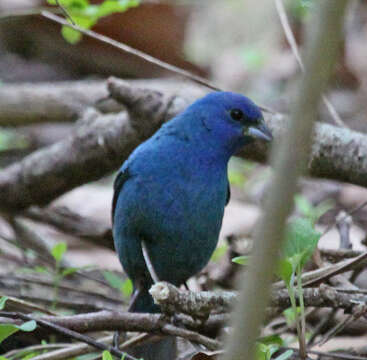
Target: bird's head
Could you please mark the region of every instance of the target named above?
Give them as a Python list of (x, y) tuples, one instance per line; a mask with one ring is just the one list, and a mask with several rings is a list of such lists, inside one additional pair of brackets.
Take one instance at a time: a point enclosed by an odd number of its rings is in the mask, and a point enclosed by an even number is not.
[(243, 146), (257, 139), (268, 141), (272, 141), (272, 136), (271, 132), (265, 123), (260, 109), (251, 100), (244, 96), (236, 93), (226, 92), (214, 92), (207, 95), (193, 104), (190, 108), (200, 120), (205, 130), (209, 133), (207, 139), (211, 137), (218, 147), (221, 144), (233, 153), (237, 151)]

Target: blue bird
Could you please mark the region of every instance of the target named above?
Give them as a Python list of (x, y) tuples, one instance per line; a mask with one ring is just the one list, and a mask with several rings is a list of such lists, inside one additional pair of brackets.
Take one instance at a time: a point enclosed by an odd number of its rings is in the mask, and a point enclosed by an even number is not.
[[(230, 198), (227, 168), (230, 157), (255, 139), (269, 141), (273, 138), (270, 131), (265, 125), (261, 111), (250, 99), (239, 94), (228, 92), (214, 92), (196, 101), (184, 111), (162, 126), (153, 136), (136, 148), (120, 169), (114, 184), (114, 192), (112, 212), (114, 242), (121, 264), (133, 283), (134, 289), (133, 300), (129, 311), (136, 312), (159, 312), (159, 307), (155, 305), (148, 291), (153, 283), (152, 277), (156, 276), (159, 280), (166, 281), (178, 286), (197, 273), (207, 264), (217, 244), (219, 233), (221, 228), (224, 209)], [(148, 270), (145, 258), (149, 261), (152, 269)]]

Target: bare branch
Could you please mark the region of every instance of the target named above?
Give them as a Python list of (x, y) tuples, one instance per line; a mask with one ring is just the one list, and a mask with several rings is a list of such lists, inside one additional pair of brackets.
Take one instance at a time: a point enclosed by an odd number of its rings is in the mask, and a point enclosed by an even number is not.
[[(70, 137), (31, 154), (21, 161), (3, 169), (0, 175), (0, 207), (6, 211), (23, 209), (31, 205), (45, 205), (63, 193), (87, 182), (95, 180), (118, 168), (138, 144), (151, 135), (163, 122), (168, 120), (181, 111), (193, 101), (206, 93), (203, 89), (183, 84), (178, 90), (175, 86), (162, 91), (156, 91), (146, 87), (133, 86), (123, 80), (109, 79), (109, 91), (115, 99), (125, 104), (129, 109), (129, 113), (108, 114), (104, 115), (90, 109), (85, 113), (81, 124)], [(367, 186), (367, 136), (353, 131), (326, 124), (317, 124), (315, 132), (315, 141), (309, 159), (309, 173), (313, 176), (322, 177)], [(288, 125), (285, 117), (278, 115), (269, 115), (266, 119), (276, 138), (280, 138), (284, 133)], [(264, 161), (266, 157), (266, 144), (255, 143), (246, 149), (241, 155), (248, 159)]]
[(25, 125), (38, 122), (75, 121), (86, 107), (94, 105), (98, 100), (108, 96), (108, 92), (104, 82), (100, 81), (78, 81), (76, 82), (44, 83), (38, 84), (7, 84), (0, 87), (0, 126), (12, 126)]

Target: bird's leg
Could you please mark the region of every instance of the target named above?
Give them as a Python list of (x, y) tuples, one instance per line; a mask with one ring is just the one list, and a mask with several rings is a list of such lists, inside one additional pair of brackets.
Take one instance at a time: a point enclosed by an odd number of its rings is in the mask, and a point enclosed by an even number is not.
[[(113, 338), (113, 347), (119, 350), (120, 344), (121, 342), (126, 340), (126, 334), (124, 333), (122, 333), (118, 330), (117, 329), (114, 333)], [(122, 335), (124, 336), (121, 336)]]
[[(122, 337), (121, 339), (121, 334), (119, 330), (115, 331), (113, 338), (113, 346), (118, 349), (119, 349), (119, 345), (123, 339)], [(135, 303), (138, 296), (140, 292), (140, 289), (138, 288), (137, 287), (131, 297), (128, 309), (128, 312), (130, 312)]]
[(138, 288), (137, 287), (131, 297), (128, 309), (128, 312), (130, 312), (133, 307), (140, 292), (140, 289)]
[(142, 251), (145, 262), (148, 270), (154, 283), (156, 283), (160, 281), (156, 273), (153, 265), (150, 258), (146, 244), (144, 240), (141, 241), (142, 247)]

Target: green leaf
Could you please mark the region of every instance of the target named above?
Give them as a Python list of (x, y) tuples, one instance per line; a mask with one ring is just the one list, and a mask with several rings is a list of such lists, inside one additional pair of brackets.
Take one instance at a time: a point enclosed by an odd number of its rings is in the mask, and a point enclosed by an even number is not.
[(289, 308), (288, 308), (283, 311), (283, 315), (284, 315), (288, 326), (292, 326), (295, 322), (297, 317), (296, 315), (300, 315), (301, 313), (301, 308), (299, 307), (296, 308), (296, 313), (292, 307), (291, 307)]
[(249, 261), (250, 256), (240, 256), (232, 258), (232, 262), (242, 265), (247, 265)]
[(104, 271), (103, 274), (104, 277), (111, 287), (116, 289), (120, 291), (123, 295), (127, 297), (130, 296), (133, 290), (133, 286), (131, 281), (130, 279), (126, 279), (124, 280), (115, 274), (109, 271)]
[(3, 295), (0, 299), (0, 310), (3, 310), (5, 307), (6, 302), (8, 299), (8, 297), (4, 296)]
[(0, 356), (0, 360), (8, 360), (8, 359), (2, 356)]
[(313, 224), (317, 222), (318, 219), (335, 205), (333, 200), (326, 200), (315, 206), (310, 202), (309, 202), (307, 198), (301, 195), (297, 194), (294, 198), (295, 204), (298, 210), (302, 215), (310, 220)]
[(37, 356), (41, 354), (41, 353), (39, 350), (38, 352), (36, 351), (34, 352), (32, 352), (21, 358), (23, 359), (20, 360), (28, 360), (32, 359)]
[(133, 284), (131, 280), (130, 279), (126, 279), (123, 283), (122, 287), (120, 289), (125, 297), (130, 297), (133, 291)]
[(113, 360), (111, 353), (109, 351), (105, 350), (104, 352), (103, 350), (102, 356), (102, 360)]
[(290, 285), (291, 279), (292, 276), (294, 271), (292, 263), (290, 260), (290, 259), (285, 258), (279, 260), (277, 271), (277, 275), (288, 285)]
[(244, 183), (246, 179), (244, 175), (241, 171), (233, 170), (235, 169), (230, 169), (228, 172), (228, 178), (231, 185), (242, 186)]
[(42, 266), (36, 266), (32, 269), (36, 272), (41, 273), (47, 273), (48, 271), (46, 267)]
[(315, 230), (312, 223), (309, 219), (300, 218), (296, 218), (289, 223), (287, 227), (285, 243), (283, 247), (283, 258), (287, 258), (292, 264), (294, 270), (299, 264), (302, 268), (304, 265), (311, 256), (316, 247), (322, 234)]
[(255, 359), (258, 360), (271, 360), (271, 356), (277, 351), (279, 350), (279, 346), (270, 344), (266, 344), (258, 342), (256, 342)]
[[(89, 1), (87, 0), (59, 0), (60, 5), (61, 5), (69, 11), (83, 9), (89, 6)], [(47, 0), (48, 4), (53, 5), (57, 5), (57, 4), (56, 0)]]
[(30, 332), (36, 329), (37, 325), (36, 321), (35, 320), (31, 320), (27, 322), (26, 322), (19, 326), (19, 330), (26, 332)]
[(57, 244), (52, 248), (51, 253), (57, 263), (59, 263), (62, 259), (63, 256), (67, 249), (67, 244), (64, 242), (62, 242)]
[(26, 322), (19, 326), (11, 324), (0, 324), (0, 343), (7, 338), (20, 330), (23, 331), (28, 332), (33, 331), (36, 327), (37, 325), (35, 321), (31, 319), (31, 321)]
[(266, 61), (266, 55), (262, 49), (254, 47), (247, 47), (242, 50), (240, 55), (248, 69), (253, 71), (261, 69), (264, 65)]
[(308, 200), (306, 197), (300, 194), (296, 194), (294, 197), (295, 204), (300, 213), (305, 216), (308, 217), (311, 215), (312, 215), (313, 210), (313, 206)]
[(0, 324), (0, 345), (3, 340), (4, 340), (18, 331), (20, 330), (14, 325), (4, 324)]
[(218, 262), (225, 254), (227, 252), (228, 246), (227, 244), (223, 244), (222, 246), (218, 246), (215, 250), (213, 254), (212, 253), (211, 261), (216, 262)]
[(76, 267), (68, 267), (70, 268), (66, 268), (62, 271), (61, 275), (64, 276), (62, 277), (70, 275), (80, 270), (80, 268)]
[(284, 340), (278, 335), (270, 335), (259, 338), (257, 341), (260, 343), (262, 343), (268, 345), (274, 345), (283, 346), (284, 344)]
[(82, 34), (78, 31), (71, 28), (67, 26), (62, 26), (61, 33), (65, 40), (71, 44), (75, 44), (79, 42), (81, 40), (82, 36)]
[(285, 360), (291, 357), (294, 351), (290, 349), (286, 351), (274, 359), (275, 360)]

